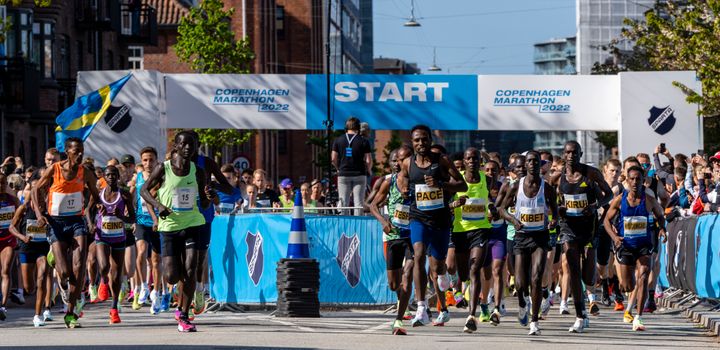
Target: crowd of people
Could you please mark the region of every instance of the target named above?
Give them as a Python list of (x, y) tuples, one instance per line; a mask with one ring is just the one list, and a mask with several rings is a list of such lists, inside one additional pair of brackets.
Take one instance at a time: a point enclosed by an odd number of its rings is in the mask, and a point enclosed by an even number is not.
[[(589, 326), (589, 315), (599, 315), (601, 304), (624, 312), (623, 318), (635, 330), (645, 330), (642, 314), (654, 312), (659, 294), (657, 251), (664, 238), (666, 222), (684, 216), (718, 211), (720, 184), (720, 151), (707, 159), (703, 154), (674, 155), (661, 143), (653, 153), (608, 160), (598, 169), (581, 162), (582, 149), (576, 141), (567, 142), (561, 155), (535, 150), (509, 155), (507, 164), (499, 153), (487, 153), (471, 147), (460, 153), (448, 155), (443, 146), (432, 143), (433, 132), (423, 124), (412, 128), (410, 142), (390, 153), (390, 174), (369, 179), (372, 164), (369, 143), (362, 135), (360, 121), (352, 117), (346, 124), (346, 132), (334, 143), (331, 160), (338, 171), (339, 207), (354, 208), (353, 215), (372, 214), (382, 225), (389, 288), (397, 292), (398, 304), (392, 334), (407, 334), (403, 321), (410, 319), (412, 327), (446, 324), (450, 318), (449, 306), (468, 310), (463, 332), (474, 333), (483, 321), (497, 325), (506, 314), (503, 298), (508, 289), (518, 301), (517, 321), (533, 335), (541, 334), (540, 322), (559, 299), (558, 313), (570, 314), (571, 299), (576, 322), (568, 330), (579, 333)], [(8, 316), (9, 303), (23, 304), (27, 295), (35, 295), (34, 327), (44, 326), (62, 306), (62, 320), (68, 328), (79, 328), (84, 306), (109, 301), (109, 324), (120, 323), (123, 304), (137, 311), (147, 306), (151, 315), (173, 311), (180, 332), (195, 332), (194, 318), (205, 310), (208, 284), (207, 253), (210, 241), (210, 226), (214, 216), (275, 211), (292, 207), (298, 189), (307, 213), (326, 206), (330, 182), (317, 179), (295, 186), (288, 177), (274, 186), (263, 169), (237, 171), (231, 164), (219, 165), (212, 159), (198, 154), (198, 136), (193, 131), (177, 132), (171, 150), (161, 161), (154, 147), (139, 150), (140, 163), (130, 154), (108, 160), (105, 167), (95, 167), (95, 160), (85, 156), (81, 139), (69, 138), (62, 153), (53, 148), (46, 151), (44, 167), (25, 166), (19, 157), (8, 157), (0, 166), (0, 322)], [(417, 309), (414, 315), (408, 312), (413, 287)], [(437, 307), (437, 317), (431, 322), (431, 306)]]

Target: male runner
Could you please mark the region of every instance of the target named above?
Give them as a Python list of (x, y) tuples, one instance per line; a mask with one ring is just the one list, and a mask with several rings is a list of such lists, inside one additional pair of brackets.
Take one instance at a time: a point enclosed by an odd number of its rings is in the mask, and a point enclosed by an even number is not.
[[(606, 231), (604, 225), (598, 226), (597, 266), (598, 274), (601, 280), (601, 289), (602, 293), (601, 302), (607, 306), (611, 306), (610, 288), (612, 280), (615, 276), (614, 259), (610, 259), (610, 255), (612, 251), (612, 241), (609, 235)], [(619, 160), (615, 159), (609, 159), (603, 167), (603, 173), (604, 179), (613, 191), (613, 196), (617, 196), (620, 192), (618, 186), (618, 180), (621, 170), (621, 164)], [(617, 296), (621, 294), (617, 288), (613, 288), (616, 294), (615, 301), (615, 311), (621, 311), (624, 307), (622, 303), (622, 298), (618, 299)], [(607, 213), (608, 206), (605, 206), (600, 209), (601, 214), (600, 223), (604, 222), (605, 217)]]
[[(483, 302), (480, 306), (481, 310), (487, 309), (487, 305), (491, 302), (494, 296), (495, 307), (489, 315), (485, 316), (481, 314), (480, 322), (490, 322), (494, 325), (498, 325), (504, 308), (503, 298), (505, 277), (504, 272), (507, 253), (506, 245), (507, 237), (507, 225), (503, 217), (498, 213), (497, 217), (491, 221), (492, 231), (486, 248), (487, 252), (481, 275), (483, 277), (481, 285)], [(497, 209), (500, 205), (500, 190), (503, 184), (498, 178), (500, 171), (500, 166), (495, 160), (488, 160), (485, 164), (484, 170), (486, 175), (492, 179), (492, 186), (489, 187), (489, 201), (494, 204)]]
[[(529, 151), (525, 157), (525, 166), (527, 170), (527, 175), (511, 186), (500, 208), (501, 215), (516, 228), (514, 246), (516, 263), (515, 262), (516, 289), (518, 293), (519, 308), (518, 319), (522, 326), (526, 326), (528, 319), (528, 310), (526, 297), (531, 291), (532, 307), (532, 318), (528, 335), (540, 335), (539, 320), (542, 295), (542, 285), (550, 239), (548, 230), (556, 226), (557, 208), (557, 201), (554, 188), (543, 179), (540, 174), (540, 154), (535, 151)], [(515, 206), (515, 214), (511, 215), (506, 208)], [(549, 220), (548, 214), (552, 215), (553, 219)]]
[(461, 174), (452, 166), (447, 158), (430, 151), (432, 136), (430, 128), (424, 125), (417, 125), (411, 129), (411, 136), (414, 153), (411, 157), (403, 161), (398, 177), (398, 185), (405, 198), (412, 196), (410, 211), (410, 229), (414, 252), (414, 278), (416, 299), (418, 303), (418, 309), (412, 323), (414, 327), (426, 325), (430, 323), (427, 313), (426, 297), (427, 277), (425, 266), (425, 249), (429, 248), (431, 269), (438, 274), (438, 292), (443, 292), (450, 287), (450, 279), (446, 272), (445, 260), (450, 236), (451, 216), (448, 206), (450, 192), (466, 191), (467, 187)]
[[(384, 177), (376, 181), (381, 183), (379, 188), (368, 208), (372, 214), (383, 226), (383, 235), (384, 249), (387, 266), (388, 281), (390, 289), (397, 292), (398, 300), (397, 314), (392, 326), (393, 335), (406, 335), (403, 323), (403, 319), (409, 300), (411, 292), (413, 264), (413, 249), (410, 241), (409, 222), (409, 209), (408, 200), (404, 200), (397, 185), (397, 177), (402, 161), (412, 155), (412, 150), (407, 146), (403, 146), (398, 149), (392, 151), (389, 157), (392, 172), (389, 177)], [(382, 203), (386, 203), (388, 217), (382, 214), (380, 210)]]
[[(74, 314), (76, 303), (80, 297), (85, 277), (85, 267), (87, 256), (87, 242), (89, 230), (93, 228), (89, 210), (99, 198), (94, 174), (81, 165), (84, 147), (81, 139), (72, 137), (65, 140), (65, 152), (67, 159), (49, 166), (32, 191), (32, 205), (36, 215), (38, 228), (49, 225), (48, 236), (55, 262), (55, 269), (59, 279), (59, 286), (67, 310), (64, 320), (67, 328), (79, 328), (78, 315)], [(41, 196), (41, 192), (47, 193), (47, 197)], [(87, 206), (84, 199), (88, 196)]]
[[(615, 251), (615, 257), (619, 265), (620, 288), (625, 292), (634, 291), (637, 298), (635, 302), (637, 313), (632, 322), (634, 331), (644, 331), (645, 327), (641, 317), (643, 312), (645, 300), (647, 296), (648, 279), (652, 264), (651, 257), (654, 249), (655, 231), (653, 227), (656, 221), (660, 228), (658, 235), (666, 242), (665, 220), (662, 210), (658, 202), (652, 197), (645, 194), (643, 186), (644, 180), (644, 173), (641, 167), (631, 166), (627, 172), (627, 178), (628, 188), (612, 200), (603, 224), (614, 243)], [(611, 220), (619, 215), (617, 226), (613, 225)], [(637, 285), (635, 280), (637, 275)]]
[[(174, 141), (174, 152), (171, 159), (164, 162), (162, 166), (156, 167), (141, 188), (141, 196), (149, 204), (158, 211), (159, 219), (158, 230), (161, 235), (164, 276), (168, 284), (178, 284), (182, 294), (179, 307), (175, 313), (179, 332), (196, 332), (196, 327), (189, 321), (189, 312), (193, 293), (196, 287), (196, 279), (198, 271), (198, 253), (195, 247), (196, 241), (205, 220), (198, 207), (198, 197), (202, 207), (206, 208), (210, 206), (207, 195), (210, 189), (205, 183), (206, 176), (203, 170), (195, 167), (191, 159), (197, 150), (197, 142), (191, 133), (183, 131), (176, 134)], [(160, 184), (156, 200), (149, 191)]]
[(582, 282), (589, 290), (590, 312), (595, 315), (599, 313), (599, 308), (596, 303), (592, 291), (595, 285), (595, 248), (597, 244), (593, 242), (597, 220), (597, 209), (607, 204), (612, 199), (612, 192), (599, 170), (580, 162), (582, 151), (580, 145), (575, 141), (567, 141), (564, 147), (563, 154), (566, 164), (565, 171), (561, 176), (558, 188), (560, 240), (568, 263), (568, 272), (570, 279), (570, 288), (572, 293), (576, 314), (576, 322), (568, 331), (580, 334), (588, 324), (585, 308)]

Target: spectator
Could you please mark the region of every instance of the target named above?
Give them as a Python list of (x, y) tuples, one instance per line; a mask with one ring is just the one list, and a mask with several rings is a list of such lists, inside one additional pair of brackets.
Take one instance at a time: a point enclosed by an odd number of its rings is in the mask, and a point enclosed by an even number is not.
[(713, 168), (707, 167), (704, 170), (704, 174), (703, 178), (699, 179), (699, 196), (704, 206), (704, 211), (717, 212), (719, 208), (718, 204), (720, 204), (720, 167)]
[(253, 170), (249, 168), (245, 169), (241, 172), (241, 174), (240, 179), (243, 183), (248, 184), (252, 183), (253, 174)]
[(120, 162), (117, 158), (113, 157), (107, 161), (106, 167), (107, 166), (111, 166), (119, 167), (120, 163)]
[(120, 164), (121, 162), (121, 166), (119, 167), (120, 173), (119, 185), (124, 188), (128, 188), (130, 182), (135, 179), (136, 172), (135, 171), (135, 160), (133, 156), (129, 154), (126, 154), (121, 157)]
[(281, 192), (280, 199), (283, 208), (291, 208), (294, 206), (293, 185), (292, 181), (288, 178), (284, 178), (281, 182), (279, 187)]
[(247, 198), (243, 202), (242, 209), (243, 213), (248, 213), (252, 211), (252, 209), (256, 208), (256, 199), (257, 191), (258, 187), (253, 184), (248, 184), (246, 187), (246, 194)]
[(261, 169), (256, 169), (253, 174), (253, 183), (256, 187), (255, 200), (255, 207), (262, 208), (280, 208), (281, 204), (278, 194), (274, 191), (268, 187), (267, 175), (265, 171)]
[(680, 166), (674, 169), (674, 184), (676, 184), (677, 189), (673, 192), (671, 196), (668, 204), (665, 208), (671, 208), (678, 207), (682, 209), (689, 209), (691, 205), (693, 197), (686, 189), (685, 186), (680, 185), (685, 182), (685, 177), (687, 173), (687, 168)]
[(24, 171), (24, 163), (21, 157), (18, 156), (14, 158), (16, 168), (15, 170), (15, 174), (22, 175)]
[(49, 148), (46, 152), (44, 157), (45, 167), (47, 168), (51, 167), (53, 163), (59, 162), (61, 159), (59, 151), (55, 148), (53, 147), (54, 148)]
[(31, 166), (27, 168), (24, 173), (24, 179), (26, 183), (29, 183), (32, 176), (37, 170), (38, 169), (33, 166)]
[(16, 165), (15, 164), (14, 157), (10, 156), (6, 158), (0, 166), (0, 172), (6, 176), (8, 176), (14, 173)]
[[(368, 140), (359, 134), (360, 130), (360, 120), (354, 117), (350, 117), (345, 124), (346, 133), (336, 139), (333, 145), (331, 155), (331, 160), (333, 165), (338, 171), (338, 191), (339, 201), (338, 206), (342, 206), (347, 207), (351, 205), (350, 199), (352, 194), (354, 206), (361, 207), (364, 200), (367, 183), (367, 176), (371, 173), (372, 165), (371, 148)], [(354, 209), (354, 215), (359, 216), (363, 214), (363, 208)], [(344, 211), (345, 216), (349, 214), (349, 211)]]
[(9, 193), (17, 197), (22, 194), (22, 192), (25, 186), (25, 183), (21, 175), (17, 174), (10, 174), (7, 178), (8, 186), (10, 190)]
[(314, 209), (308, 209), (310, 208), (314, 208), (318, 207), (318, 201), (312, 199), (312, 193), (311, 184), (307, 182), (303, 182), (300, 188), (305, 212), (310, 213), (317, 213), (318, 211)]

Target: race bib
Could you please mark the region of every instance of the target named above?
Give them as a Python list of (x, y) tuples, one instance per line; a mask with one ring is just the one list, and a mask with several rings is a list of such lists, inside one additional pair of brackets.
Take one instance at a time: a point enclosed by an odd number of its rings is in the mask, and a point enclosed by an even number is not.
[(542, 206), (537, 208), (519, 208), (519, 220), (523, 225), (523, 231), (537, 231), (545, 229), (545, 210)]
[(501, 218), (496, 220), (495, 220), (491, 222), (492, 227), (495, 228), (499, 228), (501, 227), (505, 224), (505, 220)]
[(443, 192), (442, 190), (434, 187), (430, 187), (426, 185), (422, 184), (416, 184), (415, 187), (416, 205), (419, 210), (426, 211), (432, 210), (439, 209), (444, 207)]
[(50, 216), (72, 216), (81, 215), (83, 204), (83, 197), (82, 192), (66, 193), (52, 192), (52, 205), (50, 209)]
[(268, 199), (264, 199), (262, 200), (257, 200), (256, 203), (256, 207), (261, 208), (267, 208), (271, 207), (271, 201)]
[(147, 212), (145, 199), (141, 196), (140, 197), (140, 201), (138, 209), (139, 214), (146, 214)]
[(26, 219), (26, 235), (31, 236), (31, 241), (36, 242), (43, 242), (47, 241), (47, 227), (38, 227), (37, 220), (31, 219)]
[(7, 229), (11, 225), (12, 219), (14, 215), (15, 210), (15, 206), (6, 206), (1, 208), (0, 209), (0, 229)]
[(193, 187), (178, 187), (173, 190), (172, 205), (172, 210), (180, 212), (185, 211), (189, 211), (193, 210), (195, 202), (197, 198), (197, 189)]
[(118, 218), (114, 216), (103, 216), (101, 224), (101, 236), (108, 238), (113, 238), (124, 237), (125, 233), (125, 225), (123, 221)]
[(486, 199), (482, 198), (467, 198), (465, 205), (464, 204), (461, 209), (462, 213), (461, 219), (465, 221), (477, 221), (486, 219), (487, 203)]
[(648, 222), (648, 218), (644, 216), (629, 216), (623, 218), (624, 237), (635, 237), (644, 236), (647, 234)]
[(393, 225), (399, 228), (406, 229), (409, 227), (409, 206), (404, 204), (398, 203), (395, 207), (394, 215), (391, 221)]
[(233, 203), (218, 203), (220, 204), (216, 206), (218, 212), (221, 214), (227, 215), (233, 212), (235, 208), (235, 204)]
[(574, 195), (570, 194), (564, 194), (564, 198), (567, 210), (566, 213), (569, 216), (583, 216), (582, 212), (588, 205), (587, 193), (582, 193)]

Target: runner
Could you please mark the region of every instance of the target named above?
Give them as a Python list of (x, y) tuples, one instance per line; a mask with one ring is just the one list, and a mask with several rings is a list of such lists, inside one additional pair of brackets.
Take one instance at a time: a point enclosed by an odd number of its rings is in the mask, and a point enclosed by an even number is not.
[[(80, 327), (75, 309), (84, 283), (88, 233), (93, 227), (89, 209), (99, 198), (94, 174), (81, 165), (84, 148), (82, 141), (78, 138), (68, 138), (65, 142), (65, 153), (68, 159), (54, 164), (46, 170), (32, 191), (32, 207), (36, 214), (38, 227), (49, 225), (48, 236), (55, 262), (54, 266), (59, 279), (59, 286), (67, 310), (64, 320), (66, 327), (71, 328)], [(42, 192), (48, 193), (47, 197), (40, 196)], [(87, 206), (83, 205), (88, 196)]]
[(97, 214), (95, 236), (98, 268), (102, 283), (109, 284), (112, 298), (112, 303), (110, 311), (110, 324), (121, 323), (118, 307), (125, 256), (126, 241), (125, 223), (131, 223), (135, 221), (135, 215), (133, 206), (128, 204), (132, 203), (132, 198), (129, 192), (119, 187), (118, 183), (120, 176), (119, 170), (114, 166), (107, 166), (104, 171), (104, 175), (107, 185), (100, 193), (100, 207)]
[[(651, 258), (654, 248), (654, 240), (657, 240), (653, 226), (656, 221), (660, 228), (658, 235), (666, 242), (665, 219), (659, 204), (653, 197), (646, 195), (643, 188), (644, 173), (641, 167), (633, 166), (627, 170), (627, 182), (629, 186), (622, 194), (615, 197), (611, 203), (603, 224), (613, 241), (615, 249), (615, 257), (619, 265), (620, 289), (625, 292), (634, 291), (637, 297), (635, 304), (637, 308), (637, 313), (632, 322), (634, 331), (644, 331), (645, 327), (642, 318), (645, 300), (647, 296), (648, 279), (652, 263)], [(613, 225), (612, 220), (618, 215), (617, 226)]]
[(412, 323), (414, 327), (426, 325), (430, 323), (427, 313), (426, 294), (427, 282), (425, 249), (428, 248), (430, 255), (430, 268), (439, 275), (438, 279), (439, 293), (447, 290), (450, 286), (450, 279), (446, 271), (445, 261), (450, 236), (451, 216), (447, 206), (450, 198), (449, 192), (467, 191), (467, 187), (461, 175), (450, 163), (446, 157), (430, 152), (430, 145), (432, 141), (431, 130), (426, 125), (419, 125), (412, 128), (411, 136), (414, 155), (403, 161), (398, 177), (398, 184), (405, 198), (412, 196), (410, 211), (410, 229), (414, 252), (414, 272), (415, 294), (418, 305), (416, 315)]
[(0, 321), (4, 321), (6, 317), (7, 311), (6, 307), (8, 298), (10, 297), (11, 277), (14, 255), (14, 250), (17, 245), (17, 240), (15, 235), (9, 230), (16, 208), (20, 205), (18, 199), (13, 195), (7, 192), (8, 186), (7, 176), (0, 173), (0, 269), (2, 282), (1, 284), (2, 300), (0, 304)]
[[(453, 237), (459, 273), (464, 270), (461, 274), (459, 280), (466, 280), (469, 273), (470, 283), (469, 314), (464, 327), (464, 332), (471, 333), (477, 331), (477, 321), (475, 317), (481, 289), (481, 269), (485, 261), (487, 250), (487, 245), (490, 238), (492, 226), (490, 222), (498, 216), (494, 204), (489, 202), (489, 195), (488, 184), (493, 184), (493, 180), (480, 170), (480, 153), (476, 148), (470, 147), (463, 153), (463, 162), (465, 171), (459, 172), (463, 177), (468, 189), (455, 193), (455, 200), (449, 204), (450, 209), (454, 209)], [(481, 317), (489, 319), (489, 313), (486, 303), (481, 310)]]
[[(47, 238), (47, 227), (38, 227), (36, 217), (30, 199), (31, 194), (27, 196), (26, 202), (18, 207), (12, 219), (12, 224), (9, 228), (10, 232), (17, 238), (19, 247), (19, 258), (21, 265), (23, 284), (28, 292), (36, 290), (35, 313), (32, 324), (36, 327), (44, 326), (46, 321), (52, 321), (51, 306), (49, 295), (52, 289), (51, 269), (47, 264), (46, 255), (50, 248)], [(39, 174), (34, 174), (28, 183), (31, 187), (35, 186), (39, 178)]]
[[(165, 161), (162, 166), (156, 167), (141, 188), (141, 197), (159, 213), (158, 229), (161, 234), (163, 267), (166, 282), (172, 284), (178, 283), (182, 295), (178, 309), (175, 313), (179, 332), (195, 332), (196, 328), (188, 318), (193, 294), (195, 290), (198, 265), (198, 253), (196, 247), (196, 240), (205, 221), (199, 210), (196, 198), (198, 197), (203, 208), (209, 207), (208, 193), (210, 189), (205, 183), (206, 177), (203, 170), (196, 167), (191, 158), (197, 150), (197, 142), (191, 133), (182, 131), (176, 134), (174, 141), (174, 153), (170, 160)], [(149, 191), (159, 185), (157, 201)]]
[[(392, 151), (389, 157), (392, 173), (388, 176), (382, 178), (376, 182), (381, 182), (380, 186), (368, 208), (374, 217), (380, 222), (383, 227), (384, 254), (386, 261), (389, 288), (397, 293), (398, 301), (396, 318), (392, 326), (392, 334), (397, 335), (405, 335), (406, 331), (403, 324), (404, 317), (411, 293), (413, 273), (413, 249), (410, 241), (409, 222), (409, 200), (404, 200), (397, 185), (397, 176), (401, 163), (412, 154), (412, 150), (406, 146)], [(380, 211), (381, 203), (386, 203), (387, 216), (383, 215)]]
[[(618, 288), (611, 282), (615, 277), (614, 259), (610, 259), (612, 248), (612, 241), (603, 224), (598, 229), (597, 266), (598, 274), (601, 280), (601, 289), (602, 293), (601, 302), (608, 307), (612, 304), (611, 295), (611, 290), (616, 293), (614, 302), (616, 311), (622, 311), (624, 307), (622, 303), (622, 297), (618, 299), (617, 296), (621, 294)], [(621, 165), (618, 159), (609, 159), (603, 167), (603, 173), (604, 179), (611, 188), (613, 192), (613, 196), (617, 196), (620, 192), (618, 179), (621, 171)], [(600, 222), (604, 222), (605, 216), (607, 212), (608, 206), (604, 206), (600, 210), (601, 215)]]
[[(521, 325), (526, 326), (528, 321), (528, 314), (527, 295), (531, 292), (532, 305), (529, 335), (540, 335), (539, 320), (542, 295), (542, 282), (550, 239), (548, 230), (556, 226), (556, 220), (547, 218), (549, 214), (557, 218), (557, 201), (554, 188), (540, 176), (540, 165), (541, 161), (539, 153), (535, 151), (529, 151), (525, 157), (525, 166), (528, 174), (511, 187), (500, 208), (501, 215), (515, 227), (515, 244), (514, 242), (516, 286), (518, 293), (519, 308), (518, 319)], [(515, 206), (515, 215), (509, 214), (507, 208)]]
[[(480, 322), (485, 322), (489, 321), (494, 325), (498, 325), (504, 308), (504, 303), (503, 298), (505, 277), (504, 272), (507, 253), (506, 245), (507, 235), (507, 224), (498, 212), (497, 218), (491, 221), (492, 231), (487, 246), (487, 252), (484, 264), (482, 270), (482, 292), (483, 304), (481, 304), (481, 310), (486, 309), (491, 300), (494, 298), (495, 305), (493, 311), (488, 316), (487, 320), (481, 315)], [(484, 170), (486, 175), (492, 179), (490, 183), (494, 184), (489, 188), (489, 201), (494, 204), (496, 208), (500, 206), (500, 189), (503, 183), (498, 180), (500, 166), (495, 160), (488, 160), (485, 165)]]
[(575, 141), (567, 141), (564, 147), (563, 154), (566, 164), (565, 170), (561, 176), (558, 188), (559, 206), (559, 219), (560, 239), (567, 262), (570, 286), (575, 308), (576, 322), (568, 331), (580, 334), (589, 324), (585, 309), (582, 282), (587, 286), (591, 313), (595, 315), (599, 314), (599, 308), (596, 303), (594, 293), (596, 264), (595, 259), (595, 248), (598, 244), (594, 242), (597, 219), (597, 209), (607, 204), (612, 197), (612, 191), (598, 169), (579, 162), (582, 152), (580, 145)]

